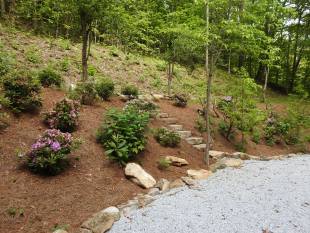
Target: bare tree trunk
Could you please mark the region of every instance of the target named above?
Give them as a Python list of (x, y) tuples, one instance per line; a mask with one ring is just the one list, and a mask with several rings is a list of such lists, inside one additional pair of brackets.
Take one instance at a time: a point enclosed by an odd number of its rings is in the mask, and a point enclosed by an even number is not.
[[(209, 5), (207, 1), (206, 10), (206, 23), (207, 31), (206, 36), (208, 41), (209, 35)], [(209, 45), (207, 41), (206, 50), (206, 75), (208, 72), (209, 59), (208, 61), (209, 54)]]
[(81, 14), (82, 33), (82, 70), (82, 81), (87, 81), (88, 78), (87, 73), (87, 65), (88, 57), (89, 53), (87, 56), (87, 45), (88, 41), (89, 33), (91, 29), (90, 25), (88, 29), (87, 28), (86, 18), (86, 14), (87, 13), (83, 12)]
[(5, 12), (5, 4), (4, 0), (2, 0), (0, 1), (1, 5), (1, 17), (4, 18)]
[(10, 21), (13, 25), (14, 23), (14, 16), (15, 4), (15, 0), (11, 0), (10, 2), (10, 6), (9, 15)]
[(265, 103), (266, 96), (265, 98), (265, 96), (267, 85), (269, 73), (269, 67), (267, 64), (265, 67), (265, 81), (263, 91), (263, 103)]
[(228, 70), (228, 74), (230, 74), (231, 70), (231, 49), (230, 47), (229, 57), (229, 61)]

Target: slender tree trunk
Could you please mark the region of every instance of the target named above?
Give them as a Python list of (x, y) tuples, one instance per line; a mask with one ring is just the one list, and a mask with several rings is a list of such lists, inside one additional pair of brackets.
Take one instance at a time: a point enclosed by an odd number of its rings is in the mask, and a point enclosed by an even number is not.
[(269, 73), (269, 66), (266, 65), (265, 68), (265, 81), (263, 91), (263, 103), (265, 103), (266, 95), (265, 97), (266, 93), (267, 85)]
[(228, 74), (230, 74), (231, 70), (231, 49), (230, 47), (229, 58), (228, 70)]
[(3, 0), (0, 1), (1, 5), (1, 17), (4, 18), (5, 14), (5, 1)]
[(11, 0), (10, 3), (10, 8), (9, 15), (10, 21), (13, 25), (14, 23), (14, 16), (15, 4), (15, 0)]
[(168, 70), (168, 94), (170, 97), (171, 92), (170, 94), (171, 82), (171, 64), (169, 61)]
[[(207, 1), (206, 10), (206, 25), (207, 31), (206, 35), (208, 41), (209, 38), (209, 5)], [(209, 53), (209, 44), (207, 41), (206, 50), (206, 74), (208, 73), (209, 59), (208, 61)]]
[(82, 12), (81, 15), (82, 33), (82, 81), (87, 81), (88, 77), (87, 74), (87, 51), (88, 33), (87, 27), (86, 18), (86, 13)]

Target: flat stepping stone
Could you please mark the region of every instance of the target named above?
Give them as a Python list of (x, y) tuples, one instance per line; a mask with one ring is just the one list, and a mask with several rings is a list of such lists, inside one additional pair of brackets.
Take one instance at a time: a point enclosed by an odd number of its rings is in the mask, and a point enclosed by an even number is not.
[(178, 131), (182, 131), (183, 130), (183, 126), (181, 125), (170, 125), (168, 126), (171, 130)]
[(159, 113), (158, 112), (157, 117), (162, 118), (168, 118), (168, 113)]
[(190, 144), (195, 145), (201, 144), (203, 140), (203, 138), (197, 137), (189, 137), (187, 139), (186, 137), (186, 141)]
[(179, 121), (175, 118), (161, 118), (165, 123), (169, 125), (174, 124), (175, 124)]
[(199, 150), (204, 152), (206, 148), (206, 144), (200, 144), (198, 145), (194, 145), (195, 148)]
[(227, 159), (223, 162), (229, 167), (232, 167), (239, 166), (244, 163), (243, 162), (243, 161), (239, 159)]
[(187, 138), (191, 136), (191, 131), (177, 131), (178, 133), (181, 137), (182, 138)]

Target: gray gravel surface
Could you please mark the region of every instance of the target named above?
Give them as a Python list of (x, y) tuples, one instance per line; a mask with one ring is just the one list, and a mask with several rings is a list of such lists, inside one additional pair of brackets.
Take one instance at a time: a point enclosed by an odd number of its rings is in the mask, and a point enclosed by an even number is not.
[(212, 177), (198, 182), (196, 186), (174, 189), (163, 195), (156, 196), (157, 200), (146, 207), (135, 211), (128, 212), (126, 217), (122, 214), (121, 219), (115, 223), (109, 232), (157, 232), (217, 232), (221, 233), (228, 232), (254, 233), (259, 232), (289, 233), (294, 232), (310, 232), (310, 154), (304, 156), (282, 160), (262, 161), (245, 161), (241, 169), (227, 168), (214, 173)]

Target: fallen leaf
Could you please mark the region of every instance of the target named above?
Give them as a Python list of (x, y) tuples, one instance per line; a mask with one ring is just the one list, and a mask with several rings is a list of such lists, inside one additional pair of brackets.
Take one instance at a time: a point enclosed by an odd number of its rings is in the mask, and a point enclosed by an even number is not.
[(124, 211), (123, 213), (126, 218), (126, 213)]

